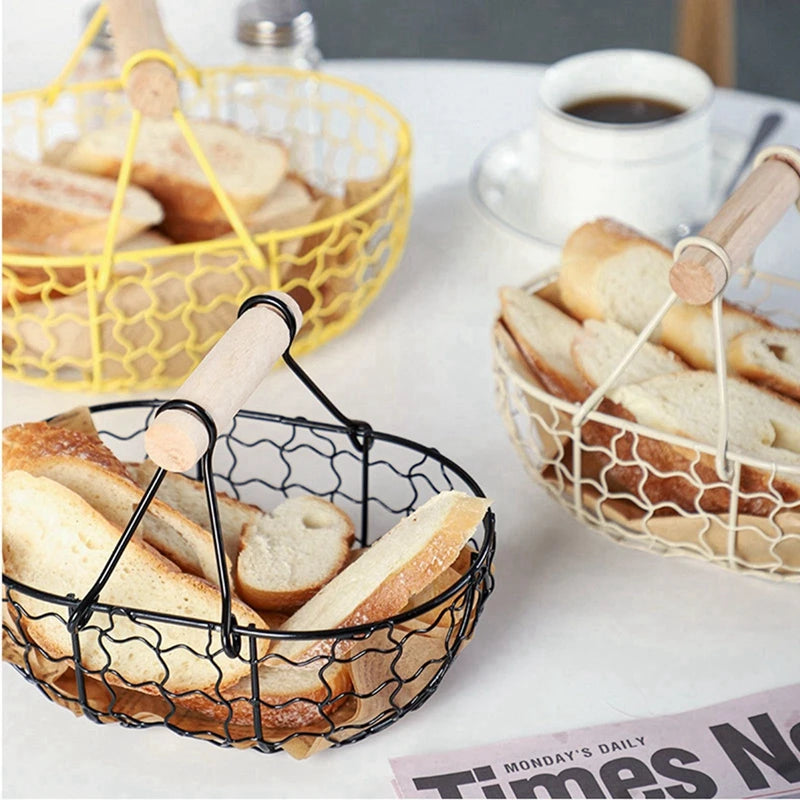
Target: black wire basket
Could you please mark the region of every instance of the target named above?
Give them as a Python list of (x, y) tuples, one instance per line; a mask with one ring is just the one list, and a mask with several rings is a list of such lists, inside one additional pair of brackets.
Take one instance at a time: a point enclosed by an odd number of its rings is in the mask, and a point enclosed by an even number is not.
[[(302, 758), (320, 749), (352, 743), (381, 730), (422, 705), (433, 693), (472, 632), (495, 582), (490, 571), (495, 548), (494, 516), (490, 511), (449, 572), (449, 580), (434, 583), (415, 606), (382, 621), (325, 631), (289, 632), (238, 624), (231, 610), (231, 590), (224, 567), (223, 542), (215, 490), (266, 509), (294, 496), (315, 495), (334, 503), (355, 521), (357, 543), (364, 547), (438, 492), (455, 489), (483, 497), (480, 487), (462, 468), (432, 448), (371, 428), (367, 423), (346, 418), (292, 359), (287, 349), (283, 360), (337, 420), (329, 423), (241, 409), (230, 430), (217, 438), (213, 418), (199, 405), (185, 400), (106, 403), (89, 409), (101, 439), (125, 462), (143, 459), (145, 432), (159, 413), (177, 407), (199, 418), (209, 432), (208, 447), (191, 476), (204, 483), (219, 570), (221, 617), (213, 620), (103, 604), (97, 600), (166, 474), (158, 467), (100, 577), (83, 598), (50, 594), (3, 576), (3, 657), (53, 701), (97, 723), (117, 722), (129, 728), (166, 727), (181, 735), (208, 740), (216, 744), (272, 752), (282, 749)], [(212, 688), (187, 691), (173, 689), (174, 645), (166, 646), (180, 630), (187, 632), (179, 658), (207, 665), (220, 676)], [(109, 656), (127, 645), (146, 649), (162, 666), (160, 679), (144, 685), (127, 680)], [(72, 653), (57, 658), (29, 634), (32, 623), (45, 621), (71, 636)], [(325, 643), (325, 647), (306, 648), (303, 661), (270, 652), (269, 645), (280, 639)], [(222, 660), (246, 663), (246, 676), (233, 687), (220, 688)], [(247, 302), (240, 313), (255, 304), (267, 303), (284, 316), (292, 338), (296, 325), (281, 300), (262, 295)], [(281, 675), (281, 686), (300, 686), (294, 696), (274, 695), (264, 675)], [(108, 657), (102, 665), (81, 657), (87, 638)]]

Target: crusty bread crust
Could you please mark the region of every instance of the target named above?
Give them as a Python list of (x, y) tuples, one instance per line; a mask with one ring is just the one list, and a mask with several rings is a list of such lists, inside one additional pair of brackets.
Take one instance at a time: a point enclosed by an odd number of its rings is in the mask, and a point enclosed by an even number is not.
[(739, 374), (756, 383), (792, 399), (800, 401), (800, 384), (781, 373), (780, 363), (773, 368), (752, 359), (747, 344), (754, 338), (764, 338), (757, 344), (769, 352), (775, 347), (781, 348), (786, 345), (780, 342), (786, 337), (796, 340), (796, 346), (800, 348), (800, 331), (793, 329), (775, 329), (771, 337), (769, 331), (763, 334), (756, 332), (746, 332), (732, 339), (728, 347), (728, 365)]
[[(243, 220), (250, 234), (259, 234), (274, 230), (282, 230), (305, 225), (311, 222), (321, 201), (314, 200), (303, 182), (294, 178), (286, 178), (268, 198)], [(233, 232), (228, 219), (208, 220), (188, 218), (176, 215), (170, 215), (161, 226), (162, 230), (175, 241), (180, 243), (207, 240), (221, 237)]]
[[(299, 730), (325, 721), (325, 715), (330, 715), (345, 699), (342, 694), (349, 691), (352, 685), (347, 664), (322, 660), (303, 668), (285, 664), (276, 660), (270, 660), (259, 667), (260, 690), (259, 694), (261, 723), (264, 727)], [(249, 726), (254, 724), (250, 676), (219, 692), (213, 687), (175, 697), (175, 704), (192, 712), (219, 721), (227, 721), (231, 724)]]
[[(356, 603), (343, 617), (335, 620), (324, 616), (318, 620), (319, 629), (343, 628), (382, 620), (401, 611), (413, 595), (421, 591), (456, 560), (468, 538), (482, 519), (490, 503), (484, 498), (462, 495), (456, 498), (425, 546), (418, 552), (410, 553), (406, 561), (384, 577), (380, 584), (373, 592)], [(271, 651), (295, 663), (333, 651), (337, 657), (343, 657), (354, 642), (348, 640), (335, 642), (317, 639), (304, 641), (279, 640)], [(325, 596), (341, 591), (341, 587), (347, 587), (351, 581), (348, 571), (362, 565), (365, 554), (336, 576), (310, 603), (318, 602), (321, 609), (325, 609)], [(285, 631), (298, 630), (298, 615), (294, 614), (280, 629)], [(298, 613), (302, 614), (310, 605), (306, 605)], [(439, 495), (428, 502), (438, 502)]]
[[(4, 572), (14, 579), (45, 591), (84, 593), (95, 580), (102, 565), (122, 533), (73, 491), (45, 477), (34, 477), (22, 470), (13, 470), (4, 474)], [(87, 629), (81, 640), (82, 662), (88, 670), (103, 670), (109, 682), (125, 685), (136, 684), (141, 691), (157, 695), (159, 688), (150, 682), (163, 683), (169, 692), (192, 691), (216, 681), (225, 688), (249, 673), (247, 659), (230, 659), (220, 654), (212, 660), (189, 655), (189, 649), (202, 654), (220, 649), (203, 629), (152, 622), (139, 627), (123, 616), (114, 620), (114, 636), (100, 645), (96, 628)], [(204, 580), (186, 573), (136, 537), (128, 545), (119, 564), (100, 596), (101, 602), (213, 619), (220, 605), (219, 592)], [(64, 623), (47, 604), (28, 598), (25, 632), (53, 659), (73, 657), (71, 638)], [(235, 598), (231, 606), (239, 624), (265, 626), (257, 614)], [(144, 642), (158, 633), (161, 658), (152, 656), (152, 645)], [(50, 562), (43, 577), (41, 562), (45, 545)], [(46, 545), (42, 526), (59, 519), (60, 523), (47, 531)], [(155, 596), (167, 601), (167, 606), (152, 607)]]
[(663, 255), (669, 256), (669, 251), (636, 230), (611, 219), (601, 218), (583, 225), (571, 234), (563, 246), (558, 282), (558, 287), (561, 303), (578, 319), (604, 319), (605, 315), (598, 286), (598, 272), (604, 261), (623, 253), (632, 246), (648, 247)]
[[(572, 402), (583, 401), (589, 395), (589, 387), (587, 383), (575, 380), (554, 367), (543, 354), (540, 347), (526, 337), (523, 332), (521, 325), (516, 324), (515, 319), (514, 309), (506, 300), (505, 290), (501, 290), (502, 316), (502, 323), (515, 341), (521, 354), (530, 369), (546, 389), (556, 395)], [(569, 358), (571, 342), (563, 342), (565, 358)], [(575, 322), (575, 329), (579, 330), (578, 322)], [(539, 298), (542, 303), (547, 303), (545, 299)], [(564, 313), (559, 310), (553, 307), (557, 313)]]
[[(661, 328), (661, 342), (674, 351), (694, 368), (714, 371), (715, 367), (712, 311), (710, 306), (694, 306), (681, 303), (676, 303), (665, 316)], [(773, 324), (766, 318), (723, 300), (723, 331), (736, 334), (742, 330), (769, 330), (774, 328)]]
[[(159, 495), (164, 502), (191, 521), (207, 530), (210, 526), (204, 484), (177, 473), (167, 473), (159, 489)], [(221, 491), (216, 492), (225, 552), (234, 565), (239, 552), (242, 528), (245, 524), (257, 522), (264, 512), (255, 505), (244, 503)], [(147, 460), (143, 462), (126, 464), (126, 468), (132, 478), (141, 489), (145, 489), (149, 484), (157, 468), (153, 461)]]
[[(89, 434), (51, 426), (44, 422), (11, 426), (3, 431), (3, 470), (18, 469), (54, 480), (73, 490), (114, 524), (123, 528), (143, 493), (129, 476), (124, 466), (98, 438)], [(155, 496), (137, 534), (184, 570), (218, 584), (219, 580), (213, 541), (209, 532), (181, 515)]]
[[(136, 153), (130, 176), (131, 183), (148, 190), (163, 206), (165, 218), (175, 217), (205, 222), (222, 221), (228, 219), (204, 176), (196, 179), (180, 172), (171, 172), (165, 167), (147, 162), (151, 156), (140, 147)], [(124, 139), (116, 126), (112, 134), (118, 139), (113, 146), (118, 147), (118, 153), (103, 152), (93, 148), (91, 136), (80, 140), (61, 154), (64, 166), (70, 169), (114, 178), (118, 175), (122, 159)], [(270, 157), (277, 160), (273, 184), (262, 186), (250, 192), (227, 190), (228, 198), (241, 216), (254, 212), (277, 186), (285, 173), (288, 163), (288, 156), (285, 146), (273, 140), (256, 139), (241, 132), (240, 141), (243, 150), (247, 142), (270, 146)], [(144, 124), (158, 127), (160, 137), (170, 137), (170, 148), (177, 159), (183, 159), (194, 166), (194, 159), (177, 125), (166, 127), (160, 122)], [(214, 168), (216, 160), (213, 142), (210, 148), (203, 132), (224, 129), (235, 130), (235, 126), (194, 120), (191, 125), (202, 146), (206, 145), (206, 155)], [(224, 188), (226, 184), (225, 170), (217, 164), (217, 172)], [(148, 136), (143, 129), (140, 133), (140, 144)]]

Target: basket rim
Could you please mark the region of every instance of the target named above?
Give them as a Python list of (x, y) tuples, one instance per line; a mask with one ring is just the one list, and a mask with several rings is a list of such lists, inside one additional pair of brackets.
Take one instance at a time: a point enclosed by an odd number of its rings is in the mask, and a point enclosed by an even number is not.
[[(459, 579), (434, 597), (415, 608), (370, 623), (325, 630), (297, 631), (280, 631), (235, 625), (232, 630), (240, 635), (269, 640), (290, 640), (345, 639), (365, 636), (383, 628), (391, 628), (430, 612), (455, 596), (475, 581), (480, 570), (489, 570), (496, 541), (495, 516), (490, 507), (482, 519), (483, 538), (469, 567)], [(221, 627), (220, 621), (205, 620), (126, 606), (95, 603), (90, 607), (92, 613), (122, 613), (138, 620), (198, 627), (214, 630)], [(486, 497), (477, 483), (464, 469), (434, 448), (394, 434), (373, 430), (369, 433), (373, 439), (413, 450), (431, 458), (449, 469), (461, 478), (475, 496)], [(236, 415), (245, 418), (345, 434), (349, 432), (347, 426), (338, 423), (313, 421), (301, 416), (295, 417), (243, 409)], [(3, 586), (39, 600), (66, 607), (77, 606), (80, 599), (53, 594), (22, 583), (2, 573)], [(163, 401), (156, 399), (115, 401), (88, 406), (90, 413), (137, 408), (158, 408)], [(307, 660), (312, 664), (317, 656)]]
[[(498, 325), (502, 325), (502, 312), (495, 314), (492, 332), (492, 348), (496, 368), (500, 368), (509, 379), (528, 395), (567, 415), (571, 418), (580, 410), (582, 404), (565, 400), (550, 393), (543, 387), (537, 386), (515, 368), (496, 330)], [(673, 434), (616, 416), (600, 412), (595, 409), (587, 414), (584, 423), (591, 421), (615, 427), (623, 431), (655, 439), (714, 458), (717, 453), (717, 447), (685, 437)], [(764, 460), (738, 452), (731, 448), (726, 451), (726, 457), (730, 463), (770, 472), (770, 480), (781, 475), (800, 476), (800, 464), (786, 464)], [(560, 265), (556, 265), (519, 287), (526, 291), (533, 292), (554, 284), (557, 280)], [(755, 271), (753, 277), (775, 283), (783, 286), (796, 284), (783, 276)]]
[[(395, 106), (377, 93), (367, 87), (350, 80), (325, 73), (284, 67), (237, 65), (236, 66), (201, 68), (196, 70), (201, 79), (219, 74), (244, 74), (312, 79), (345, 89), (382, 108), (397, 125), (395, 136), (397, 151), (385, 179), (379, 187), (362, 200), (338, 212), (302, 226), (253, 234), (252, 239), (257, 245), (267, 246), (298, 238), (305, 238), (351, 221), (374, 209), (395, 191), (410, 173), (413, 142), (410, 124)], [(243, 243), (234, 235), (229, 238), (217, 238), (133, 251), (113, 251), (112, 260), (113, 264), (137, 259), (207, 253), (241, 247)], [(62, 255), (36, 255), (4, 252), (2, 254), (3, 264), (20, 267), (48, 267), (54, 269), (84, 266), (88, 270), (99, 267), (104, 260), (103, 252)], [(102, 81), (71, 83), (64, 86), (60, 93), (78, 93), (97, 90), (122, 91), (124, 87), (119, 77)], [(3, 93), (3, 105), (28, 100), (37, 100), (41, 103), (47, 103), (49, 87)], [(178, 72), (178, 79), (187, 79), (189, 74), (185, 69)], [(122, 277), (111, 272), (109, 286)]]

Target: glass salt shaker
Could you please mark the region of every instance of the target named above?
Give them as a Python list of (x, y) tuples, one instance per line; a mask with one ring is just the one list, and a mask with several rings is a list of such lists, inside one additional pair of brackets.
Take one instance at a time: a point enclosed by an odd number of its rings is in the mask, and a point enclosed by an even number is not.
[[(313, 180), (321, 166), (321, 120), (318, 112), (319, 82), (311, 78), (305, 81), (277, 76), (243, 74), (237, 76), (232, 87), (232, 121), (247, 129), (266, 135), (281, 138), (290, 148), (290, 168)], [(284, 67), (317, 72), (322, 66), (322, 56), (316, 44), (316, 24), (306, 0), (242, 0), (237, 7), (236, 22), (236, 36), (240, 60), (246, 65), (260, 67)]]
[(240, 45), (240, 52), (245, 63), (262, 66), (275, 65), (307, 70), (319, 70), (323, 58), (316, 44), (316, 25), (307, 3), (302, 0), (243, 0), (237, 7), (236, 37)]

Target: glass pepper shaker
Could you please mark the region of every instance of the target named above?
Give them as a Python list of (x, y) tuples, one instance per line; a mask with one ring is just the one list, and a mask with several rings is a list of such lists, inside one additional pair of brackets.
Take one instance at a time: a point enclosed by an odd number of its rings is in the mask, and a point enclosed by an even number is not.
[(290, 67), (306, 70), (319, 70), (323, 58), (316, 44), (316, 25), (307, 3), (302, 0), (245, 0), (237, 5), (236, 34), (243, 60), (247, 63), (262, 66), (270, 65)]
[[(322, 162), (321, 131), (322, 121), (318, 112), (319, 84), (313, 77), (306, 80), (255, 73), (238, 75), (231, 89), (232, 109), (231, 119), (238, 125), (261, 134), (280, 138), (288, 145), (291, 169), (312, 179), (320, 172)], [(314, 72), (322, 66), (322, 56), (316, 44), (316, 25), (306, 0), (244, 0), (237, 6), (236, 29), (240, 60), (246, 65), (260, 67), (284, 67)], [(275, 114), (277, 103), (285, 104), (285, 114)]]

